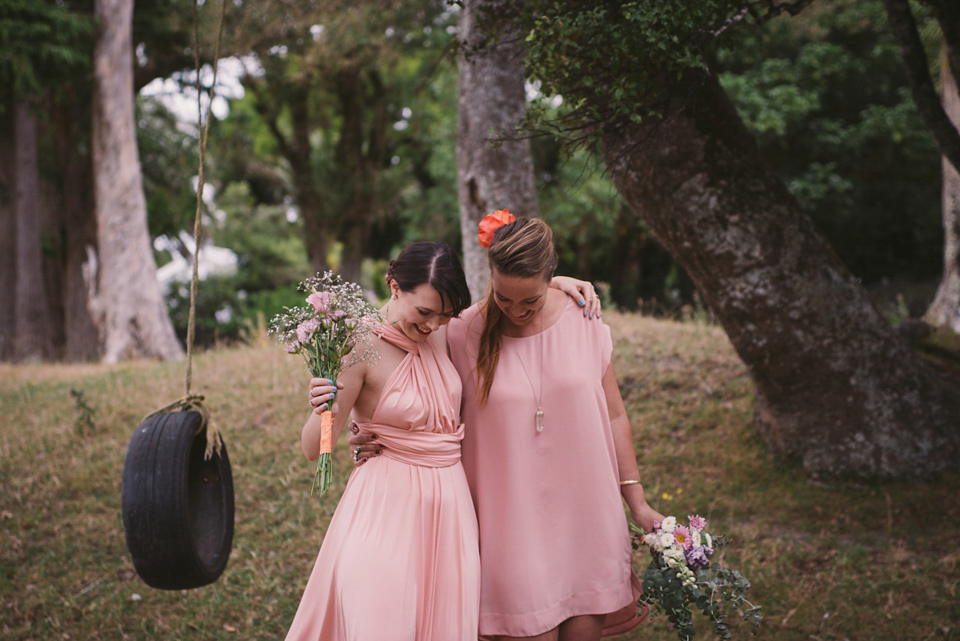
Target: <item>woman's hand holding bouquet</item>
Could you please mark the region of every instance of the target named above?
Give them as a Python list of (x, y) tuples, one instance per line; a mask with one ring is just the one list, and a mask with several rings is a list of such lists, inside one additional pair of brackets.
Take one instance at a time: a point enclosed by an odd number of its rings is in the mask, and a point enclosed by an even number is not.
[[(288, 353), (301, 355), (314, 379), (311, 383), (311, 394), (318, 383), (315, 379), (324, 378), (334, 384), (338, 376), (348, 367), (359, 362), (375, 363), (377, 356), (375, 349), (357, 349), (368, 340), (371, 330), (383, 321), (379, 311), (367, 301), (358, 285), (342, 281), (338, 275), (329, 272), (306, 279), (300, 286), (301, 291), (309, 292), (304, 306), (288, 308), (271, 321), (270, 330), (286, 348)], [(333, 415), (329, 408), (322, 412), (320, 453), (312, 492), (318, 490), (322, 495), (329, 488), (332, 475), (331, 453), (333, 444), (332, 433)]]

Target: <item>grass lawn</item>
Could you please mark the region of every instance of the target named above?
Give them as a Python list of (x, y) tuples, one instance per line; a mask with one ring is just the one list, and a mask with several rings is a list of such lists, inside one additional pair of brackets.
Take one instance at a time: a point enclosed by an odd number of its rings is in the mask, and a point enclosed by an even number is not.
[[(335, 485), (324, 499), (309, 496), (313, 467), (301, 455), (299, 444), (307, 376), (301, 362), (263, 339), (259, 345), (206, 352), (194, 360), (193, 391), (202, 394), (229, 447), (236, 494), (236, 527), (233, 550), (225, 574), (212, 586), (190, 591), (158, 591), (138, 580), (124, 544), (120, 505), (123, 459), (129, 438), (145, 414), (183, 395), (184, 363), (132, 362), (119, 365), (0, 365), (0, 637), (12, 641), (67, 639), (282, 639), (295, 610), (325, 530), (352, 465), (344, 442), (335, 455)], [(763, 604), (765, 617), (760, 638), (783, 640), (960, 640), (960, 473), (925, 482), (868, 485), (810, 483), (795, 463), (772, 457), (752, 429), (752, 387), (745, 368), (718, 327), (605, 312), (616, 341), (615, 364), (633, 426), (641, 472), (651, 502), (663, 512), (683, 516), (696, 511), (732, 540), (723, 560), (752, 578), (751, 601)], [(658, 618), (622, 639), (675, 640), (665, 618)], [(747, 627), (732, 621), (735, 637), (749, 637)], [(714, 637), (700, 624), (703, 639)]]

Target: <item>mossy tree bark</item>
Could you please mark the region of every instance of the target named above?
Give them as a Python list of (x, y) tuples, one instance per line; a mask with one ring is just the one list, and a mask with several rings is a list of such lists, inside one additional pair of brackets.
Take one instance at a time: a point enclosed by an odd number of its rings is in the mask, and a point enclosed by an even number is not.
[(776, 452), (799, 457), (809, 475), (878, 478), (927, 476), (957, 465), (960, 437), (960, 388), (921, 361), (877, 312), (856, 278), (849, 273), (759, 153), (758, 147), (714, 76), (690, 70), (673, 89), (664, 119), (649, 118), (605, 134), (601, 139), (603, 156), (618, 191), (687, 271), (749, 369), (756, 388), (755, 413), (758, 430)]

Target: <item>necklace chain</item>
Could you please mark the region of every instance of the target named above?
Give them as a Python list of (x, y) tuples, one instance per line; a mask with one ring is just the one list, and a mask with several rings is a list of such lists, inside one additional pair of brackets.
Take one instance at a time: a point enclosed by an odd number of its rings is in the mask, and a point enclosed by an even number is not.
[(535, 416), (536, 429), (538, 433), (543, 431), (544, 425), (544, 413), (542, 409), (542, 396), (543, 376), (544, 354), (544, 341), (543, 337), (544, 323), (544, 309), (541, 309), (541, 330), (538, 336), (540, 347), (540, 366), (539, 391), (535, 390), (532, 380), (528, 373), (518, 350), (517, 355), (518, 360), (531, 388), (531, 391), (535, 394), (535, 398), (538, 407)]

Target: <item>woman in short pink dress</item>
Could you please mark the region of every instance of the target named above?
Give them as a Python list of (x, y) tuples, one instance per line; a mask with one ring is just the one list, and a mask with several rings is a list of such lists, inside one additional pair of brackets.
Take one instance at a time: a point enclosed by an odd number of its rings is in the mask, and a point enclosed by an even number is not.
[(663, 517), (647, 504), (639, 475), (631, 431), (612, 365), (612, 342), (608, 325), (584, 321), (580, 309), (565, 295), (547, 286), (557, 264), (551, 229), (542, 220), (521, 218), (497, 228), (490, 242), (491, 287), (487, 299), (469, 308), (446, 330), (451, 357), (463, 381), (463, 419), (467, 427), (463, 445), (463, 463), (477, 510), (480, 532), (481, 582), (479, 629), (482, 635), (498, 638), (585, 641), (627, 631), (641, 621), (636, 614), (637, 587), (631, 564), (632, 551), (621, 495), (638, 524), (648, 531)]

